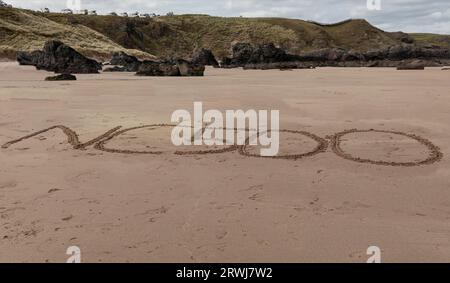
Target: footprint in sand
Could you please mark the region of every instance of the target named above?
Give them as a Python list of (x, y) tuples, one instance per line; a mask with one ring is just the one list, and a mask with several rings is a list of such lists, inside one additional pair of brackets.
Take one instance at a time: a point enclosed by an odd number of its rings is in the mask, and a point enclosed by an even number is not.
[(13, 188), (17, 187), (18, 183), (14, 181), (8, 181), (10, 182), (6, 182), (0, 183), (0, 189)]
[(221, 240), (227, 236), (228, 232), (226, 231), (221, 231), (216, 234), (216, 239)]

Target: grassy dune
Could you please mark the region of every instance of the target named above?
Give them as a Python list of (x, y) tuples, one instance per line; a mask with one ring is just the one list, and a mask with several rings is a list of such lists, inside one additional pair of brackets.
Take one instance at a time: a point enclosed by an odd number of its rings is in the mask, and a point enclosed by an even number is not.
[(47, 40), (52, 39), (58, 39), (73, 47), (83, 54), (93, 57), (109, 57), (112, 52), (121, 51), (126, 51), (140, 56), (149, 57), (150, 55), (138, 50), (128, 50), (113, 41), (106, 36), (83, 25), (67, 25), (53, 21), (45, 17), (40, 16), (25, 10), (11, 9), (0, 9), (0, 33), (1, 37), (0, 46), (0, 54), (10, 57), (14, 55), (16, 51), (28, 51), (40, 49)]

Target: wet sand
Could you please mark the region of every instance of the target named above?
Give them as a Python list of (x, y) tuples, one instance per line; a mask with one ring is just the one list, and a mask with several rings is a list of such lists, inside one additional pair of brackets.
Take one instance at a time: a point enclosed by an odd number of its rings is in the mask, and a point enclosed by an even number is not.
[[(47, 82), (42, 80), (51, 73), (4, 62), (0, 64), (0, 145), (57, 125), (63, 126), (0, 148), (0, 262), (66, 262), (66, 248), (73, 245), (81, 247), (82, 262), (366, 262), (366, 249), (373, 245), (381, 247), (383, 262), (450, 262), (450, 252), (450, 92), (449, 73), (436, 68), (419, 71), (398, 71), (394, 69), (322, 68), (314, 70), (274, 71), (252, 71), (208, 69), (204, 78), (161, 78), (137, 77), (130, 73), (108, 73), (97, 75), (77, 75), (78, 82)], [(90, 141), (117, 127), (128, 128), (170, 122), (171, 113), (178, 109), (193, 110), (193, 101), (202, 101), (205, 109), (275, 109), (280, 110), (281, 129), (289, 130), (281, 134), (281, 156), (299, 155), (298, 159), (251, 158), (259, 152), (256, 146), (211, 155), (208, 147), (174, 147), (170, 141), (170, 127), (143, 127), (124, 132), (99, 146), (98, 140)], [(194, 149), (200, 153), (186, 154)]]

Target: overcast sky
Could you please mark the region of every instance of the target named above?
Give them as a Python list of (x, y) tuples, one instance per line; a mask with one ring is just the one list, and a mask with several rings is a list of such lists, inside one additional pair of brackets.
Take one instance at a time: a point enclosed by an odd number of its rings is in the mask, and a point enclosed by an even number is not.
[[(137, 11), (151, 13), (164, 14), (170, 11), (180, 14), (194, 13), (221, 16), (274, 17), (286, 17), (317, 21), (325, 23), (335, 22), (350, 18), (364, 18), (378, 27), (390, 31), (423, 32), (450, 34), (450, 0), (370, 0), (374, 1), (381, 1), (381, 10), (367, 9), (367, 0), (81, 0), (83, 9), (94, 9), (101, 13), (105, 13), (113, 11), (120, 12), (132, 12)], [(66, 8), (66, 0), (2, 0), (17, 7), (36, 9), (47, 7), (55, 11)]]

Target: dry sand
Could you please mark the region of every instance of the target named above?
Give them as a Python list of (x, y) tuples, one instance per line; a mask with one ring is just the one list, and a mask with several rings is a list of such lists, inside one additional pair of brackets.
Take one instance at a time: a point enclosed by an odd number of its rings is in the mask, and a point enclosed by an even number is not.
[[(450, 262), (450, 84), (449, 73), (434, 68), (423, 71), (397, 71), (393, 69), (322, 68), (314, 70), (276, 71), (208, 70), (204, 78), (144, 78), (126, 74), (79, 75), (76, 82), (44, 82), (48, 73), (10, 63), (0, 63), (0, 145), (49, 127), (63, 125), (66, 133), (57, 128), (0, 149), (0, 262), (66, 262), (66, 248), (75, 244), (81, 248), (83, 262), (366, 262), (366, 249), (372, 245), (381, 247), (383, 262)], [(170, 128), (145, 127), (125, 132), (99, 146), (95, 141), (81, 145), (118, 126), (125, 128), (170, 122), (170, 116), (175, 109), (192, 109), (194, 101), (202, 101), (205, 109), (280, 109), (281, 127), (293, 131), (282, 133), (280, 154), (305, 156), (296, 160), (244, 157), (238, 150), (217, 154), (176, 155), (173, 151), (190, 152), (192, 148), (176, 148), (170, 144)], [(250, 155), (259, 153), (258, 147), (246, 147), (245, 152)], [(102, 147), (123, 152), (113, 153), (96, 149)], [(136, 151), (155, 152), (159, 154), (132, 154)], [(298, 132), (314, 133), (315, 140)], [(345, 132), (333, 138), (333, 134), (353, 129), (364, 130)], [(420, 166), (413, 166), (428, 158), (432, 159)], [(211, 150), (204, 146), (193, 150)], [(410, 136), (394, 134), (390, 132), (406, 133)], [(68, 144), (66, 134), (72, 137)]]

